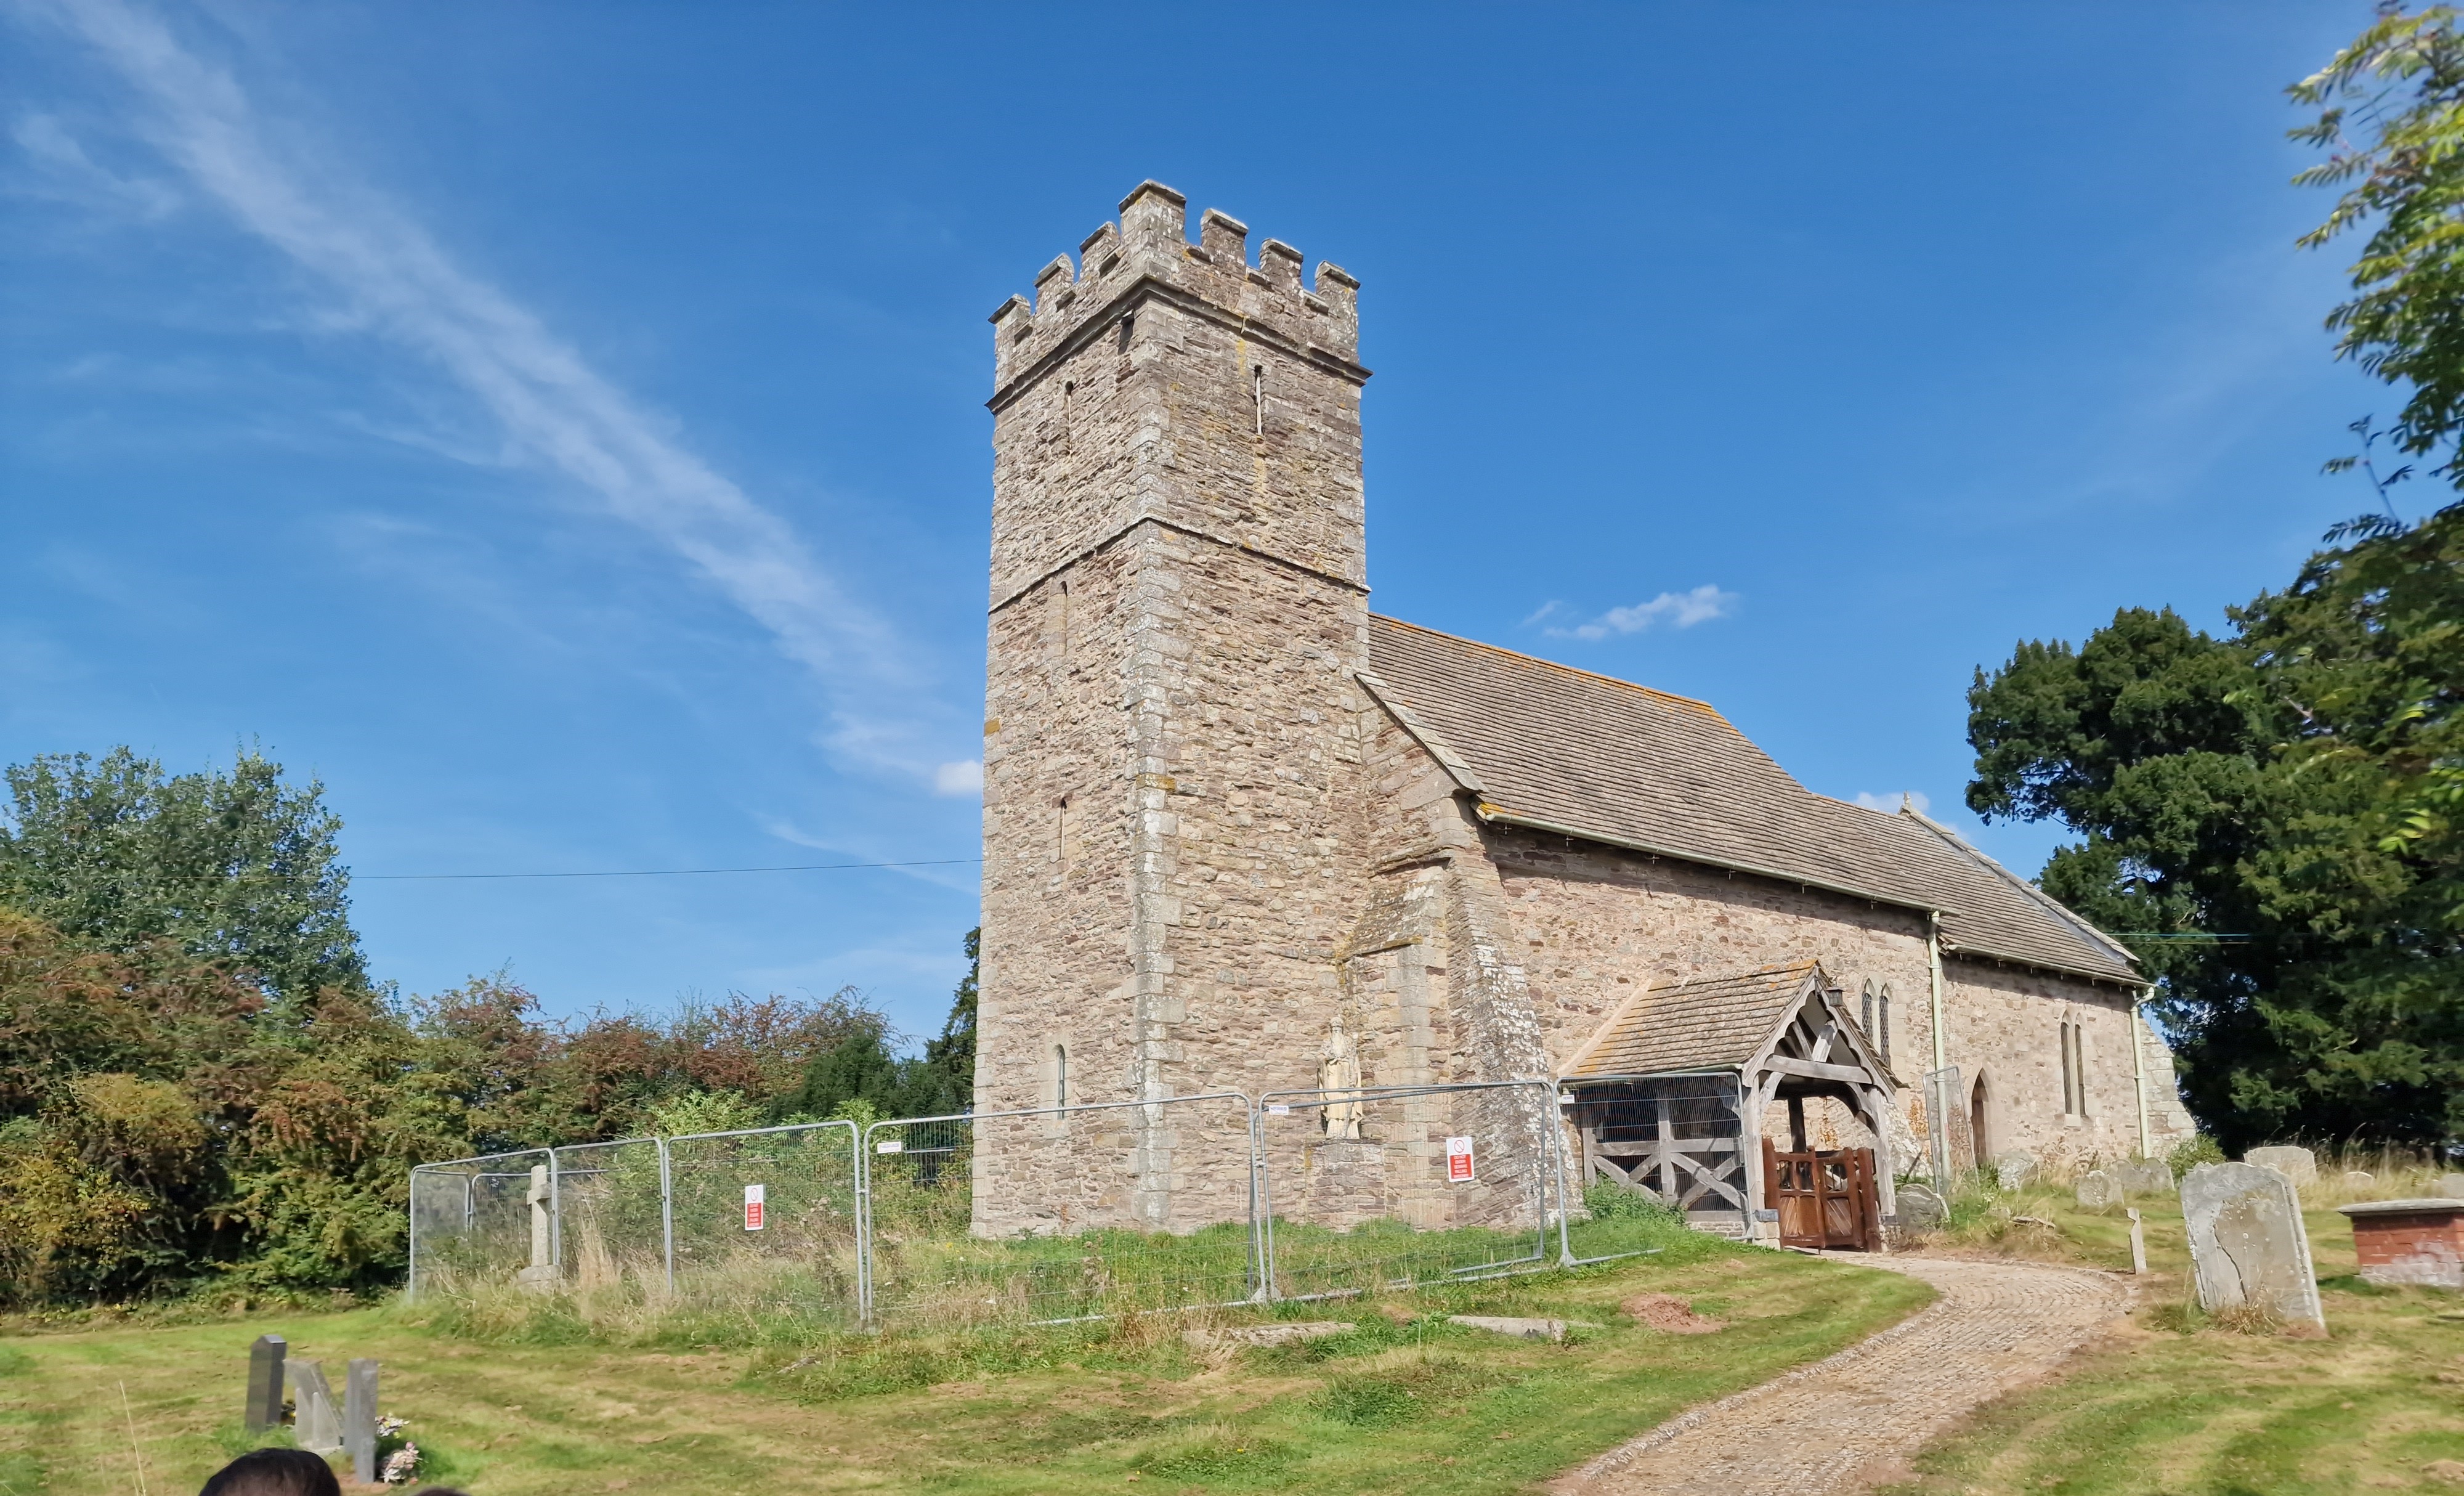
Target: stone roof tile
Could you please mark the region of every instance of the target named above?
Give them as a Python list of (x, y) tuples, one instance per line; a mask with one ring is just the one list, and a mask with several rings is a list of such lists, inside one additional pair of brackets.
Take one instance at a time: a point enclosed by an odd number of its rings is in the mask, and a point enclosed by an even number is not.
[(1943, 910), (1946, 947), (2040, 968), (2124, 982), (2141, 980), (2125, 949), (1937, 824), (1912, 811), (1879, 812), (1816, 794), (1801, 786), (1710, 705), (1375, 615), (1370, 627), (1371, 689), (1411, 716), (1416, 736), (1434, 739), (1475, 773), (1486, 814), (1672, 856), (1759, 873), (1911, 908)]

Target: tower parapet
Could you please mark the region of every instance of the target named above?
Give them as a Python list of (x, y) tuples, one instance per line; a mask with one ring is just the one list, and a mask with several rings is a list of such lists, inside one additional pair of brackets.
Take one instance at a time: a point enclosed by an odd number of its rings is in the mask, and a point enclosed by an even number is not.
[(1076, 265), (1064, 253), (1036, 276), (1033, 298), (1015, 295), (992, 315), (996, 335), (996, 410), (1045, 363), (1114, 319), (1118, 302), (1148, 286), (1183, 293), (1210, 308), (1238, 317), (1260, 341), (1283, 345), (1286, 353), (1365, 374), (1357, 365), (1357, 280), (1332, 262), (1319, 262), (1313, 284), (1303, 284), (1301, 252), (1273, 238), (1265, 241), (1255, 266), (1246, 257), (1247, 226), (1214, 209), (1201, 213), (1199, 243), (1187, 238), (1186, 198), (1169, 187), (1149, 180), (1122, 201), (1120, 223), (1103, 223), (1083, 241)]

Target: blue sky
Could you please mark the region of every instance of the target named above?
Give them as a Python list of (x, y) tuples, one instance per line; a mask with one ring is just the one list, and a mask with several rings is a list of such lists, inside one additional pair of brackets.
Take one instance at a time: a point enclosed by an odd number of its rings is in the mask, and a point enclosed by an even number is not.
[(2171, 605), (2200, 623), (2290, 575), (2327, 524), (2368, 506), (2359, 480), (2319, 476), (2352, 418), (2397, 403), (2330, 357), (2321, 324), (2350, 253), (2293, 250), (2324, 203), (2296, 190), (2281, 92), (2367, 19), (2365, 4), (1437, 7), (201, 6), (11, 0), (0, 26), (0, 759), (127, 742), (185, 770), (253, 743), (328, 787), (374, 969), (420, 993), (506, 965), (556, 1012), (666, 1005), (690, 993), (865, 987), (911, 1032), (937, 1028), (974, 912), (973, 866), (697, 877), (399, 882), (382, 876), (970, 859), (989, 495), (990, 311), (1151, 176), (1361, 277), (1374, 607), (1713, 701), (1810, 786), (1840, 797), (1917, 795), (1999, 857), (2032, 872), (2057, 839), (2046, 827), (1978, 826), (1963, 808), (1965, 686), (2021, 637), (2079, 637), (2123, 605)]

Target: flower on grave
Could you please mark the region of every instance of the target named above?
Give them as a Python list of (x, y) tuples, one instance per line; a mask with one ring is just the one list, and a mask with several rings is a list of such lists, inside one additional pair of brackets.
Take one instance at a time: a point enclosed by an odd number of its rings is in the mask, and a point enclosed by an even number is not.
[(377, 1433), (380, 1438), (389, 1439), (399, 1435), (407, 1425), (407, 1421), (405, 1418), (390, 1416), (381, 1416), (377, 1420)]
[(415, 1444), (406, 1443), (386, 1458), (380, 1472), (380, 1481), (386, 1485), (398, 1485), (407, 1482), (416, 1471), (421, 1455)]

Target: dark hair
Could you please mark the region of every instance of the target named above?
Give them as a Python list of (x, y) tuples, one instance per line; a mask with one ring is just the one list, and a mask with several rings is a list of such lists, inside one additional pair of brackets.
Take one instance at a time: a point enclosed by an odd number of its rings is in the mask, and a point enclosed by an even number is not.
[(299, 1449), (266, 1448), (245, 1453), (208, 1479), (198, 1496), (341, 1496), (341, 1484), (324, 1457)]

